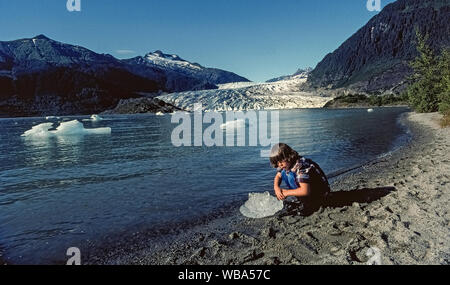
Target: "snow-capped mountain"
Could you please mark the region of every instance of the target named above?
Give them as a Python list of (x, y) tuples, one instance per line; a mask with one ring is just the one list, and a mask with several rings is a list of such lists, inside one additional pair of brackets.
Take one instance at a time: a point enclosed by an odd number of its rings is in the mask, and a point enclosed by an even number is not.
[(196, 72), (202, 70), (203, 68), (202, 66), (196, 63), (191, 63), (181, 58), (177, 55), (173, 54), (172, 55), (166, 54), (159, 50), (146, 54), (143, 59), (145, 59), (147, 63), (156, 65), (157, 66), (161, 66), (166, 68), (180, 71), (187, 70), (192, 70), (192, 72)]
[(288, 75), (282, 76), (275, 78), (267, 80), (266, 82), (271, 83), (269, 82), (274, 82), (283, 80), (287, 80), (291, 79), (295, 77), (301, 76), (307, 78), (309, 74), (313, 69), (314, 68), (308, 67), (304, 69), (299, 69), (292, 75)]
[(115, 106), (120, 99), (138, 97), (137, 92), (157, 92), (162, 89), (165, 76), (161, 70), (153, 68), (148, 68), (145, 77), (133, 73), (127, 64), (107, 54), (99, 54), (80, 46), (67, 44), (50, 39), (42, 34), (38, 36), (10, 41), (0, 41), (0, 116), (23, 116), (53, 114), (63, 115), (74, 114), (88, 114), (97, 113)]
[(217, 89), (216, 83), (220, 83), (247, 80), (230, 72), (203, 67), (195, 63), (191, 64), (175, 55), (166, 55), (161, 52), (149, 53), (146, 57), (123, 60), (118, 59), (108, 54), (100, 54), (83, 47), (64, 43), (53, 40), (43, 35), (10, 41), (0, 41), (0, 116), (23, 116), (53, 114), (61, 115), (98, 113), (108, 109), (114, 108), (121, 99), (135, 98), (150, 94), (165, 92), (178, 92), (192, 90)]
[(312, 93), (299, 91), (301, 86), (306, 82), (307, 78), (304, 74), (298, 74), (287, 79), (269, 83), (259, 83), (239, 82), (219, 85), (219, 89), (213, 90), (193, 91), (173, 93), (160, 96), (158, 98), (185, 110), (192, 111), (195, 103), (202, 103), (203, 110), (214, 111), (240, 110), (283, 109), (312, 108), (320, 108), (333, 98), (320, 96)]
[(159, 50), (156, 51), (148, 53), (144, 56), (140, 56), (123, 61), (135, 65), (142, 65), (162, 69), (169, 73), (176, 73), (191, 77), (202, 82), (212, 85), (234, 82), (248, 82), (249, 80), (234, 73), (220, 69), (204, 67), (197, 63), (192, 63), (179, 57), (177, 54), (166, 54)]

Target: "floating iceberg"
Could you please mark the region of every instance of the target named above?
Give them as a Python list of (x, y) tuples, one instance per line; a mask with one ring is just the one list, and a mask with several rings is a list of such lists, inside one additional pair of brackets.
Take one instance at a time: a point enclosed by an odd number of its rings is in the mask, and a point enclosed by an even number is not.
[(164, 114), (164, 113), (160, 111), (155, 114), (158, 116), (163, 116)]
[(283, 209), (283, 201), (279, 201), (277, 198), (270, 195), (268, 191), (263, 193), (249, 193), (249, 199), (245, 203), (245, 204), (240, 207), (241, 214), (247, 217), (252, 218), (262, 218), (274, 215), (277, 212)]
[(224, 130), (225, 130), (228, 128), (234, 129), (236, 128), (240, 128), (252, 125), (253, 127), (253, 124), (249, 124), (249, 122), (243, 119), (236, 119), (238, 120), (228, 121), (220, 125), (220, 128)]
[(84, 119), (81, 121), (92, 122), (98, 122), (103, 120), (103, 118), (98, 115), (94, 114), (88, 119)]
[(73, 120), (66, 122), (61, 122), (59, 126), (54, 130), (49, 130), (53, 128), (53, 123), (44, 123), (34, 126), (29, 130), (24, 132), (21, 136), (26, 137), (47, 137), (55, 135), (73, 135), (96, 134), (110, 134), (112, 129), (108, 127), (88, 129), (85, 129), (83, 124), (77, 120)]
[(98, 115), (94, 114), (92, 115), (91, 116), (91, 120), (94, 121), (100, 121), (104, 119)]
[(36, 137), (45, 137), (50, 135), (49, 131), (47, 131), (53, 127), (53, 123), (41, 123), (41, 124), (34, 126), (23, 134), (20, 136), (29, 137), (31, 136)]
[(374, 109), (370, 108), (371, 109), (367, 109), (367, 112), (374, 112)]

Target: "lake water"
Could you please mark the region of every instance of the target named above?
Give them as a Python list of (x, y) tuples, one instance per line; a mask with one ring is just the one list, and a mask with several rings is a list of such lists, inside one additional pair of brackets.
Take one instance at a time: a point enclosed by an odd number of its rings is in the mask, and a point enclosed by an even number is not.
[[(104, 121), (94, 122), (83, 121), (85, 128), (111, 127), (111, 133), (30, 138), (20, 137), (24, 132), (41, 123), (48, 122), (45, 118), (20, 118), (0, 119), (0, 248), (4, 259), (13, 263), (48, 263), (65, 258), (67, 248), (74, 246), (82, 247), (84, 242), (138, 229), (147, 230), (191, 223), (196, 220), (213, 218), (222, 209), (237, 209), (246, 200), (249, 192), (260, 192), (271, 191), (275, 172), (271, 167), (267, 158), (261, 158), (260, 151), (265, 147), (174, 147), (171, 142), (171, 132), (178, 124), (172, 124), (170, 115), (160, 116), (147, 114), (106, 116)], [(289, 144), (302, 155), (311, 158), (320, 164), (325, 172), (329, 174), (367, 162), (391, 151), (408, 140), (407, 130), (397, 122), (399, 115), (409, 109), (400, 108), (378, 108), (370, 114), (366, 109), (330, 110), (316, 109), (279, 111), (280, 141)], [(88, 117), (69, 117), (80, 121)], [(64, 118), (49, 121), (59, 122)]]

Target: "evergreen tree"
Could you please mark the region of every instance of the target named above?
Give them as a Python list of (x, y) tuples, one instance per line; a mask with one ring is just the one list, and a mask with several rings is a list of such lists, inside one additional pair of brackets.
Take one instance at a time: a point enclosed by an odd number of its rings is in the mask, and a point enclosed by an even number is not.
[(417, 112), (434, 112), (438, 110), (439, 106), (439, 94), (441, 94), (442, 85), (441, 83), (439, 71), (438, 61), (432, 49), (427, 44), (428, 36), (422, 36), (416, 28), (417, 44), (417, 49), (419, 52), (419, 56), (414, 59), (410, 64), (413, 69), (413, 73), (410, 79), (413, 83), (408, 87), (407, 92), (408, 98), (411, 105)]
[(450, 48), (445, 48), (442, 53), (438, 64), (438, 68), (441, 74), (441, 80), (440, 91), (442, 91), (438, 94), (439, 104), (439, 111), (444, 114), (448, 116), (450, 115)]

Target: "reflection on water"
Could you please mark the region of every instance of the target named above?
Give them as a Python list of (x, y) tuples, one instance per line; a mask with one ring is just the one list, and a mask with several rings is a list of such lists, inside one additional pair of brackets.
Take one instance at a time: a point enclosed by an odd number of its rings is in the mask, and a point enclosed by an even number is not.
[[(16, 263), (36, 263), (65, 258), (65, 250), (71, 246), (83, 246), (86, 241), (136, 230), (159, 228), (181, 222), (186, 224), (215, 213), (225, 206), (235, 202), (240, 206), (247, 198), (249, 192), (263, 192), (272, 190), (274, 172), (267, 159), (260, 157), (260, 151), (268, 147), (174, 147), (171, 142), (171, 131), (177, 125), (170, 122), (170, 116), (140, 115), (107, 116), (99, 122), (83, 121), (84, 128), (111, 127), (111, 135), (52, 136), (47, 138), (31, 139), (20, 136), (33, 126), (46, 121), (42, 118), (0, 119), (0, 205), (0, 248), (4, 248), (6, 258)], [(280, 140), (290, 145), (301, 154), (317, 161), (327, 173), (365, 162), (391, 150), (399, 137), (404, 131), (395, 121), (406, 108), (387, 108), (368, 113), (365, 109), (343, 110), (292, 110), (280, 111)], [(88, 117), (74, 117), (80, 121)]]
[(23, 137), (24, 147), (30, 151), (25, 151), (29, 154), (25, 158), (26, 164), (31, 167), (51, 163), (58, 157), (65, 157), (59, 162), (68, 161), (75, 163), (79, 161), (81, 154), (85, 135), (72, 135), (69, 136), (35, 137)]

